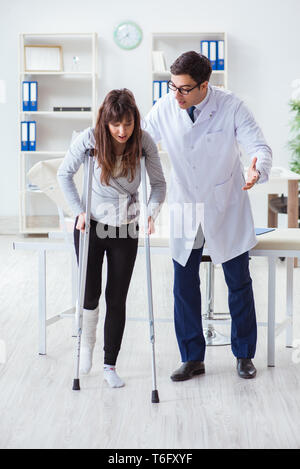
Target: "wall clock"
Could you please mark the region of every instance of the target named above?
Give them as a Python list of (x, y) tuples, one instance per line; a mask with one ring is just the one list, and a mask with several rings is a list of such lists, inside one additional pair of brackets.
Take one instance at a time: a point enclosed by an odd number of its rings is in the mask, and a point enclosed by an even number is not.
[(141, 28), (135, 23), (131, 21), (126, 21), (121, 23), (115, 28), (114, 35), (114, 39), (117, 45), (123, 49), (128, 50), (134, 49), (141, 43), (143, 34)]

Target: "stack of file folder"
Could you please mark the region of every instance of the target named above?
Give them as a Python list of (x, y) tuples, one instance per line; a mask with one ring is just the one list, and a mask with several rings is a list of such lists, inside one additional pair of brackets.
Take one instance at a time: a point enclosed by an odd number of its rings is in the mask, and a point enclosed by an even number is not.
[(213, 40), (215, 41), (207, 40), (202, 40), (201, 43), (201, 54), (205, 55), (210, 61), (212, 66), (212, 70), (224, 70), (224, 40)]
[(155, 104), (158, 99), (162, 97), (169, 92), (168, 83), (168, 81), (162, 80), (154, 80), (153, 83), (153, 105)]
[(36, 151), (36, 121), (22, 121), (21, 124), (21, 151)]
[(37, 81), (23, 81), (22, 84), (22, 108), (24, 112), (31, 111), (37, 111), (38, 107), (38, 85)]

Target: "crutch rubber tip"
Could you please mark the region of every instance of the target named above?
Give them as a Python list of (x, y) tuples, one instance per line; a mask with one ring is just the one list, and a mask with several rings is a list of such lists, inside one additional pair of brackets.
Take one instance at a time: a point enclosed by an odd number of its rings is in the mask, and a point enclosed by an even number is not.
[(158, 392), (157, 390), (153, 390), (152, 393), (152, 400), (151, 398), (152, 403), (159, 403), (159, 397)]
[(80, 390), (80, 380), (78, 379), (74, 379), (73, 382), (73, 386), (72, 390), (76, 391)]

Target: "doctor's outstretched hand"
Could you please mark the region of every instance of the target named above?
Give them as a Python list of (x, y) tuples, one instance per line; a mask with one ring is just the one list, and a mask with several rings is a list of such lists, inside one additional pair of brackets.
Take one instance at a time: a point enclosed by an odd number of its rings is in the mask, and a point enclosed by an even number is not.
[(243, 186), (242, 190), (248, 190), (252, 188), (254, 184), (258, 181), (259, 177), (259, 173), (256, 168), (257, 157), (254, 157), (252, 161), (252, 163), (248, 170), (248, 175), (247, 180), (245, 186)]

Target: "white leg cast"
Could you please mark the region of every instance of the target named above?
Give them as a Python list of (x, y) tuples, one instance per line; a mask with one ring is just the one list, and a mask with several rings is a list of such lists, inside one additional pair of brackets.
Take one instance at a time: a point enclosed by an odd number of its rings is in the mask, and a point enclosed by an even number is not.
[(80, 355), (80, 372), (84, 374), (88, 374), (92, 367), (92, 361), (94, 348), (96, 341), (96, 332), (99, 314), (99, 306), (95, 310), (91, 310), (83, 309), (82, 328), (81, 342)]

